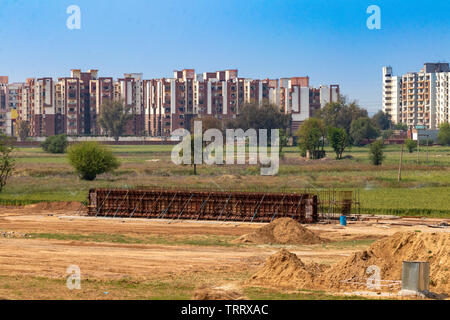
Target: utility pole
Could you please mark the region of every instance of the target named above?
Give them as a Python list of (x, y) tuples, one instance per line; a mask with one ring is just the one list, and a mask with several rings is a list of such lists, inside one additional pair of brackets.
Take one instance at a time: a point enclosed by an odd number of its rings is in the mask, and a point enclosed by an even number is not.
[(402, 181), (401, 180), (402, 163), (403, 153), (404, 148), (404, 144), (402, 144), (400, 158), (399, 166), (398, 175), (398, 182)]
[(419, 164), (419, 160), (420, 146), (420, 136), (418, 132), (417, 137), (417, 164)]

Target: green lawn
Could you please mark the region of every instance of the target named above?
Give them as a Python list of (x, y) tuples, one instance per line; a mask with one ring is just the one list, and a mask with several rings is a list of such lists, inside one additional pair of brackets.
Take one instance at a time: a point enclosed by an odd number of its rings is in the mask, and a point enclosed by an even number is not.
[(236, 236), (200, 235), (194, 235), (178, 237), (170, 236), (156, 236), (134, 237), (118, 234), (105, 234), (101, 233), (87, 234), (77, 234), (55, 233), (32, 233), (27, 236), (32, 239), (70, 240), (71, 241), (96, 242), (106, 242), (128, 244), (149, 244), (172, 245), (212, 246), (241, 246), (238, 244), (234, 244), (229, 241), (236, 239)]
[(369, 299), (359, 296), (348, 296), (330, 295), (323, 291), (309, 290), (298, 290), (287, 292), (274, 289), (263, 288), (259, 287), (247, 287), (244, 291), (245, 295), (249, 298), (253, 300), (367, 300)]
[(198, 176), (192, 175), (192, 166), (176, 166), (171, 161), (170, 156), (173, 145), (157, 145), (153, 146), (111, 146), (112, 151), (121, 159), (121, 167), (114, 173), (101, 175), (93, 182), (81, 181), (76, 175), (64, 155), (54, 155), (43, 152), (41, 148), (17, 148), (14, 153), (16, 160), (16, 171), (0, 194), (0, 204), (23, 204), (44, 201), (86, 201), (89, 188), (106, 187), (168, 187), (214, 189), (225, 190), (298, 191), (304, 189), (360, 189), (362, 213), (443, 216), (450, 216), (450, 147), (429, 147), (427, 163), (424, 147), (417, 162), (417, 153), (404, 153), (403, 160), (402, 182), (397, 181), (400, 146), (387, 146), (385, 150), (386, 159), (382, 166), (377, 167), (370, 164), (368, 158), (368, 147), (353, 147), (343, 155), (348, 158), (340, 161), (333, 160), (334, 154), (327, 148), (327, 160), (306, 161), (300, 158), (297, 147), (285, 148), (278, 175), (274, 176), (261, 176), (259, 166), (245, 165), (198, 166)]
[[(166, 280), (135, 280), (131, 279), (105, 280), (82, 279), (80, 290), (69, 290), (66, 286), (66, 279), (53, 279), (41, 277), (25, 276), (0, 276), (0, 299), (5, 298), (17, 300), (25, 299), (54, 300), (76, 300), (80, 299), (97, 300), (113, 300), (117, 299), (128, 300), (190, 300), (196, 289), (203, 282), (211, 281), (206, 273), (205, 277), (200, 275), (195, 278), (185, 277), (172, 277)], [(368, 298), (356, 296), (341, 296), (328, 294), (324, 291), (308, 290), (292, 290), (272, 289), (256, 287), (244, 287), (243, 294), (248, 298), (254, 300), (367, 300)], [(245, 273), (236, 275), (237, 281), (249, 276)]]

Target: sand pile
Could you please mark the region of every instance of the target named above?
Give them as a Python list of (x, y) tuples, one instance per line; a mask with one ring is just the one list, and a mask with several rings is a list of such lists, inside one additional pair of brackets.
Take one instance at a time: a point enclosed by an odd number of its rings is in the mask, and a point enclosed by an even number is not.
[[(294, 254), (284, 249), (268, 258), (264, 266), (245, 283), (251, 285), (274, 286), (290, 286), (299, 289), (323, 289), (331, 291), (343, 289), (347, 290), (362, 287), (366, 289), (366, 281), (372, 275), (366, 273), (367, 268), (374, 265), (380, 268), (380, 280), (401, 280), (402, 268), (402, 261), (425, 261), (430, 263), (430, 291), (442, 294), (450, 294), (450, 233), (399, 232), (391, 236), (377, 241), (371, 245), (369, 249), (355, 253), (342, 261), (330, 267), (322, 265), (312, 264), (306, 265)], [(400, 285), (390, 287), (382, 287), (381, 291), (400, 290)], [(363, 283), (359, 285), (342, 282), (347, 281)], [(389, 282), (382, 282), (383, 285)]]
[(314, 281), (323, 271), (325, 267), (315, 264), (304, 264), (295, 254), (290, 252), (285, 249), (281, 249), (279, 252), (269, 257), (263, 267), (255, 274), (251, 278), (244, 283), (248, 285), (259, 285), (282, 286), (301, 288), (311, 287)]
[(192, 300), (244, 300), (249, 298), (244, 296), (240, 291), (234, 288), (230, 288), (226, 286), (220, 287), (216, 287), (204, 286), (197, 289), (192, 296)]
[(402, 268), (402, 261), (426, 261), (430, 263), (430, 290), (441, 293), (450, 293), (450, 233), (430, 233), (408, 232), (399, 232), (391, 236), (380, 240), (371, 245), (369, 249), (364, 251), (355, 253), (343, 261), (331, 267), (324, 275), (324, 281), (329, 287), (336, 288), (347, 286), (340, 281), (345, 280), (352, 280), (358, 282), (365, 282), (369, 276), (366, 272), (367, 268), (372, 265), (376, 265), (380, 268), (382, 280), (401, 280)]
[(80, 202), (72, 202), (60, 201), (58, 202), (42, 202), (25, 206), (25, 208), (29, 209), (38, 210), (43, 210), (47, 211), (54, 210), (61, 210), (76, 211), (80, 208), (81, 204)]
[(233, 241), (235, 243), (245, 243), (268, 244), (314, 244), (327, 242), (313, 232), (304, 227), (296, 221), (290, 218), (280, 218), (273, 221), (273, 222), (258, 229), (252, 233), (245, 235)]

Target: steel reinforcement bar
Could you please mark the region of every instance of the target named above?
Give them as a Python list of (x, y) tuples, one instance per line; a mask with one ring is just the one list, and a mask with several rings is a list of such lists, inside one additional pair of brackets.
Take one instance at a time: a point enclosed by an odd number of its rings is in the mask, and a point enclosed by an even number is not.
[(317, 195), (306, 193), (299, 194), (293, 193), (263, 193), (207, 191), (165, 190), (151, 189), (147, 190), (127, 189), (90, 189), (89, 194), (89, 201), (88, 212), (89, 216), (106, 217), (117, 217), (175, 219), (257, 222), (269, 222), (276, 218), (285, 217), (290, 217), (302, 223), (313, 223), (319, 220)]

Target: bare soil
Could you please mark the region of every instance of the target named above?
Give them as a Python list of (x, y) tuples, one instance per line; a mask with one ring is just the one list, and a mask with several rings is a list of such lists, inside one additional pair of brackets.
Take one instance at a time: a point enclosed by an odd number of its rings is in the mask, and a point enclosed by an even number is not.
[[(65, 279), (67, 266), (79, 265), (83, 279), (107, 281), (118, 279), (131, 279), (139, 282), (148, 279), (169, 281), (180, 277), (198, 279), (196, 298), (211, 297), (224, 289), (216, 289), (232, 283), (237, 286), (235, 298), (242, 296), (238, 288), (246, 287), (245, 281), (264, 267), (267, 258), (284, 248), (296, 255), (310, 272), (310, 265), (318, 268), (338, 266), (340, 274), (357, 251), (373, 252), (373, 261), (379, 263), (378, 249), (370, 247), (372, 240), (382, 239), (400, 232), (415, 232), (424, 236), (423, 249), (432, 251), (432, 265), (439, 264), (440, 272), (448, 267), (448, 241), (445, 249), (438, 249), (438, 242), (427, 236), (432, 233), (449, 233), (449, 228), (432, 228), (445, 220), (439, 219), (399, 219), (381, 218), (374, 220), (351, 222), (346, 228), (334, 224), (302, 225), (308, 230), (327, 242), (312, 244), (233, 244), (232, 240), (254, 232), (267, 224), (201, 222), (135, 219), (119, 219), (87, 217), (78, 211), (80, 205), (59, 203), (55, 208), (47, 204), (22, 207), (0, 207), (0, 232), (8, 232), (15, 237), (0, 237), (0, 276), (15, 277), (42, 277), (50, 279)], [(167, 239), (177, 239), (177, 244), (128, 243), (84, 240), (58, 240), (42, 237), (28, 237), (32, 234), (81, 235), (103, 234), (128, 236), (143, 239), (147, 237), (163, 237)], [(197, 236), (229, 239), (229, 245), (194, 245), (183, 241)], [(11, 290), (0, 286), (0, 296), (5, 298), (16, 297)], [(398, 271), (393, 271), (386, 277), (398, 280)], [(402, 252), (392, 263), (398, 264), (405, 256)], [(426, 258), (426, 255), (412, 255), (406, 258)], [(401, 238), (399, 243), (410, 242), (409, 238)], [(260, 281), (259, 286), (271, 287), (271, 285)], [(40, 298), (37, 290), (35, 296), (22, 298)], [(206, 288), (212, 289), (213, 293), (205, 293)], [(437, 256), (446, 250), (447, 256)], [(355, 267), (365, 267), (365, 264), (355, 264)], [(211, 278), (215, 279), (213, 284), (208, 282)], [(412, 252), (419, 247), (411, 246)], [(439, 283), (440, 278), (433, 279)], [(317, 289), (324, 288), (318, 284)]]
[(272, 222), (258, 229), (235, 240), (234, 243), (244, 243), (267, 244), (316, 244), (325, 242), (327, 241), (321, 238), (313, 231), (311, 231), (304, 227), (298, 222), (290, 218), (279, 218), (281, 219), (276, 219)]
[(399, 291), (400, 287), (393, 282), (401, 279), (403, 261), (422, 261), (430, 263), (430, 291), (440, 294), (450, 295), (450, 233), (444, 233), (398, 232), (393, 235), (377, 241), (366, 250), (356, 252), (339, 262), (330, 266), (314, 263), (306, 264), (301, 261), (297, 255), (284, 249), (269, 257), (262, 268), (247, 281), (246, 285), (265, 285), (291, 287), (299, 289), (314, 289), (321, 288), (329, 291), (344, 290), (355, 288), (367, 288), (366, 281), (368, 277), (367, 272), (369, 267), (374, 267), (379, 269), (382, 281), (378, 291)]

